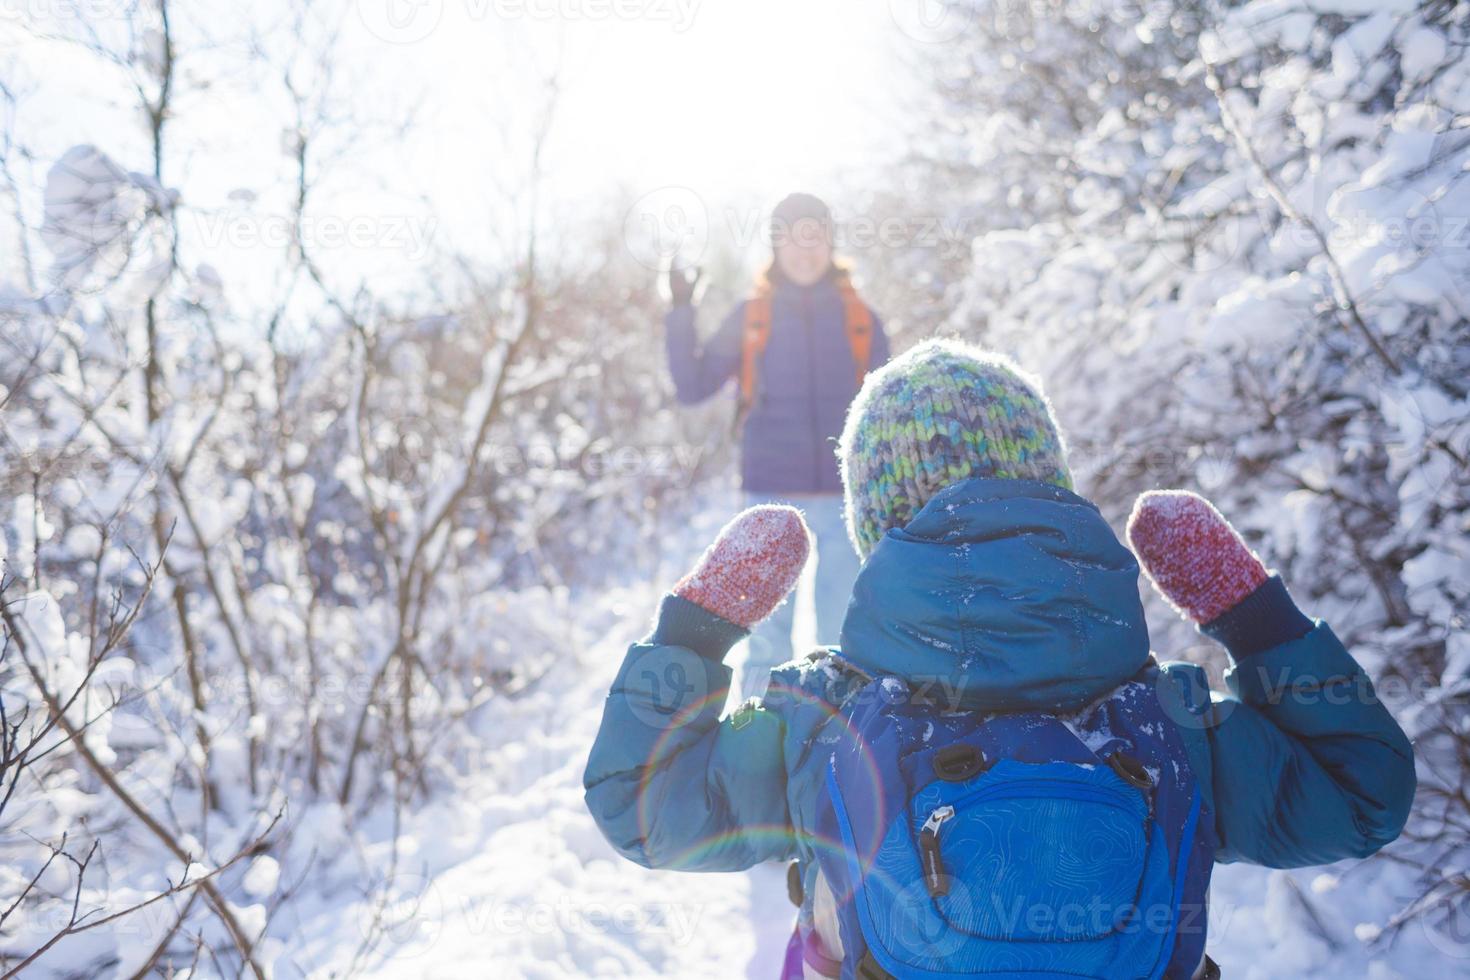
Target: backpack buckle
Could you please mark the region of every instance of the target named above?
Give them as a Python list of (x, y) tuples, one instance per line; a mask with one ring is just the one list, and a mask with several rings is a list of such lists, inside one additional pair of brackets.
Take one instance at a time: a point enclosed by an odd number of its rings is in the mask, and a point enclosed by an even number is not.
[(1141, 762), (1121, 752), (1115, 752), (1107, 758), (1108, 765), (1122, 780), (1131, 786), (1142, 791), (1153, 789), (1153, 780)]
[(867, 950), (856, 965), (855, 970), (856, 980), (894, 980), (893, 976), (876, 963), (871, 950)]
[(973, 746), (961, 744), (949, 746), (936, 752), (931, 762), (935, 773), (940, 779), (950, 782), (964, 782), (989, 768), (982, 752)]
[(799, 909), (803, 905), (805, 897), (800, 864), (800, 860), (794, 860), (789, 863), (787, 871), (787, 883), (788, 897), (792, 904)]

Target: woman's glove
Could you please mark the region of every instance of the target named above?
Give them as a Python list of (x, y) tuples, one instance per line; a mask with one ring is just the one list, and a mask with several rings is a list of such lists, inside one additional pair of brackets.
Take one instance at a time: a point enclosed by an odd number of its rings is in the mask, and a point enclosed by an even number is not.
[(672, 304), (675, 308), (691, 304), (696, 290), (702, 277), (702, 269), (698, 267), (693, 268), (692, 274), (686, 270), (671, 266), (668, 272), (667, 279)]
[(1160, 594), (1184, 616), (1198, 625), (1202, 631), (1223, 643), (1237, 659), (1306, 634), (1314, 624), (1295, 607), (1279, 578), (1270, 574), (1232, 526), (1210, 502), (1196, 494), (1179, 490), (1146, 492), (1137, 499), (1127, 525), (1127, 537), (1144, 570)]
[(675, 585), (673, 593), (734, 624), (749, 629), (769, 616), (793, 589), (810, 553), (810, 533), (798, 509), (783, 505), (761, 505), (746, 509), (725, 525), (712, 545), (705, 551), (695, 568)]

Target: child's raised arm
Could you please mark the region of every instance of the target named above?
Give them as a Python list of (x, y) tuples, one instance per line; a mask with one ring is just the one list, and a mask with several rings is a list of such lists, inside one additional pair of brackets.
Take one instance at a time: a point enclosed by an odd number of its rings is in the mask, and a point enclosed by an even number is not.
[[(1226, 678), (1231, 689), (1183, 725), (1201, 783), (1214, 812), (1221, 861), (1241, 860), (1273, 867), (1296, 867), (1369, 856), (1398, 836), (1407, 818), (1416, 783), (1411, 743), (1376, 695), (1369, 679), (1326, 624), (1309, 619), (1296, 608), (1280, 579), (1271, 575), (1209, 501), (1188, 492), (1164, 491), (1140, 496), (1128, 524), (1129, 541), (1155, 586), (1172, 605), (1229, 650), (1234, 666)], [(1178, 663), (1164, 669), (1183, 683), (1203, 690), (1203, 671)]]
[(741, 870), (767, 859), (787, 857), (794, 848), (787, 805), (782, 721), (775, 713), (753, 707), (721, 720), (732, 672), (721, 661), (729, 649), (775, 609), (791, 590), (809, 553), (809, 533), (798, 511), (790, 507), (768, 505), (746, 509), (726, 526), (698, 564), (663, 601), (651, 635), (630, 647), (605, 703), (603, 719), (584, 774), (587, 805), (605, 836), (624, 856), (647, 867), (697, 871)]

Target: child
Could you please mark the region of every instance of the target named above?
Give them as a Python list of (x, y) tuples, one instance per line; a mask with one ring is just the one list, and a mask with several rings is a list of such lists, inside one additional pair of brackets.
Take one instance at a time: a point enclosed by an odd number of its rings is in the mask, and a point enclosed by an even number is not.
[[(1040, 387), (1004, 359), (955, 342), (921, 344), (866, 379), (839, 442), (850, 537), (864, 561), (842, 629), (842, 646), (778, 668), (765, 695), (720, 718), (731, 676), (722, 656), (784, 598), (807, 556), (806, 530), (792, 508), (755, 507), (738, 516), (662, 604), (651, 635), (631, 647), (611, 691), (585, 776), (587, 805), (618, 852), (649, 868), (736, 871), (766, 860), (795, 858), (791, 896), (801, 904), (785, 976), (1206, 976), (1204, 898), (1214, 860), (1294, 867), (1370, 855), (1398, 836), (1416, 787), (1411, 745), (1328, 625), (1306, 618), (1210, 503), (1182, 491), (1144, 494), (1129, 521), (1130, 554), (1090, 502), (1073, 493), (1062, 439)], [(1163, 596), (1231, 654), (1230, 693), (1210, 696), (1200, 667), (1153, 661), (1137, 585), (1139, 560)]]

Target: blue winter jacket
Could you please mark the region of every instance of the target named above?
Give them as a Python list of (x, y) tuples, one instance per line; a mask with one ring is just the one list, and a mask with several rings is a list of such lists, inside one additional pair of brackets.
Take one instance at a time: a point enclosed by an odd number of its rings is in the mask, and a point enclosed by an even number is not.
[[(763, 493), (841, 492), (841, 487), (834, 449), (849, 405), (857, 391), (856, 370), (846, 331), (842, 296), (831, 275), (806, 288), (782, 281), (773, 292), (769, 338), (757, 366), (754, 400), (744, 423), (742, 442), (742, 484), (745, 490)], [(667, 355), (679, 402), (693, 404), (708, 399), (739, 374), (742, 355), (745, 303), (740, 303), (728, 314), (715, 334), (701, 346), (695, 326), (695, 309), (688, 304), (674, 308), (665, 319)], [(875, 315), (869, 367), (874, 369), (887, 361), (890, 347), (881, 323)]]
[(1406, 819), (1416, 782), (1411, 746), (1361, 670), (1326, 624), (1301, 617), (1275, 578), (1215, 625), (1235, 655), (1227, 692), (1208, 697), (1204, 671), (1188, 663), (1153, 664), (1138, 588), (1138, 565), (1092, 504), (1069, 491), (1030, 481), (971, 479), (939, 492), (906, 527), (887, 532), (862, 568), (844, 624), (841, 650), (777, 668), (765, 700), (721, 717), (731, 673), (721, 660), (744, 631), (675, 596), (666, 597), (651, 636), (631, 646), (613, 684), (585, 774), (586, 802), (607, 839), (627, 858), (649, 867), (702, 871), (739, 870), (768, 859), (800, 857), (809, 869), (819, 784), (832, 746), (842, 735), (830, 704), (843, 685), (840, 658), (870, 673), (895, 675), (931, 685), (931, 691), (971, 709), (1076, 709), (1143, 669), (1179, 696), (1194, 720), (1180, 726), (1219, 842), (1216, 859), (1290, 868), (1370, 855), (1397, 837)]

